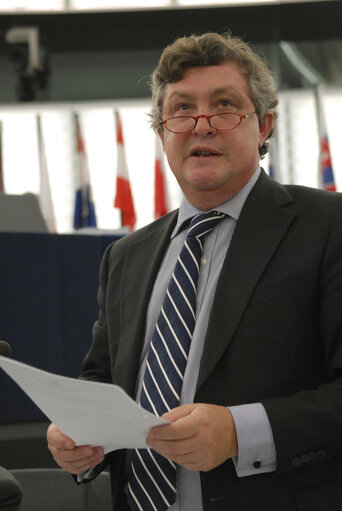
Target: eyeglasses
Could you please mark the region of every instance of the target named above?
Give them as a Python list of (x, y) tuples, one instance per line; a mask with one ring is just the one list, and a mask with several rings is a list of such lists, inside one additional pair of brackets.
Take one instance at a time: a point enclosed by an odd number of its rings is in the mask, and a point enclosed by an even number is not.
[(248, 118), (257, 113), (255, 111), (247, 114), (227, 113), (208, 115), (204, 114), (196, 116), (184, 116), (172, 117), (162, 121), (159, 124), (164, 126), (169, 132), (180, 134), (186, 133), (191, 131), (197, 126), (198, 119), (202, 118), (206, 118), (209, 124), (214, 128), (221, 131), (228, 131), (234, 129), (239, 126), (243, 119)]

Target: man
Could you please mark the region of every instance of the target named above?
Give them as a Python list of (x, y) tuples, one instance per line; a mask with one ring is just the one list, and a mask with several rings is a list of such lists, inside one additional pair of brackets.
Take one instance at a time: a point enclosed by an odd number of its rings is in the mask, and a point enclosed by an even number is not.
[[(59, 465), (83, 479), (94, 477), (109, 462), (111, 471), (114, 509), (170, 509), (174, 511), (205, 511), (210, 510), (255, 511), (342, 510), (342, 219), (342, 196), (297, 186), (282, 186), (268, 177), (258, 166), (274, 128), (277, 101), (270, 74), (261, 59), (242, 41), (229, 35), (207, 34), (179, 39), (164, 51), (153, 76), (153, 125), (160, 135), (168, 161), (184, 194), (180, 209), (112, 245), (106, 252), (101, 269), (99, 296), (100, 314), (93, 331), (93, 343), (83, 365), (82, 378), (118, 384), (143, 404), (149, 396), (150, 405), (165, 399), (156, 381), (153, 400), (146, 386), (158, 378), (151, 368), (160, 307), (170, 279), (175, 279), (177, 258), (191, 229), (186, 221), (201, 213), (215, 210), (222, 218), (205, 238), (197, 289), (196, 319), (178, 404), (162, 416), (171, 424), (151, 429), (147, 441), (153, 451), (113, 452), (104, 457), (102, 448), (77, 447), (52, 424), (48, 432), (49, 447)], [(175, 501), (159, 490), (165, 482), (175, 491)], [(175, 486), (166, 475), (163, 464), (176, 469)], [(158, 467), (145, 467), (150, 457)], [(165, 378), (171, 375), (159, 364)], [(158, 469), (165, 481), (159, 483)], [(150, 489), (152, 479), (156, 495)]]

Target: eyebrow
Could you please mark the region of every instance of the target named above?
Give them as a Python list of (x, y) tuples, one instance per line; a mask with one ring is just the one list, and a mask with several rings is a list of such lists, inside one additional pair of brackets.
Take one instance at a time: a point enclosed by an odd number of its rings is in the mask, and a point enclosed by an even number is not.
[[(233, 96), (236, 101), (240, 100), (241, 102), (241, 97), (239, 91), (239, 90), (234, 87), (230, 86), (226, 86), (228, 87), (221, 87), (213, 90), (211, 94), (213, 96), (218, 96), (222, 94), (229, 94), (233, 95)], [(172, 101), (175, 98), (192, 100), (196, 98), (195, 97), (194, 95), (186, 92), (178, 91), (174, 91), (170, 96), (168, 99), (168, 102)]]

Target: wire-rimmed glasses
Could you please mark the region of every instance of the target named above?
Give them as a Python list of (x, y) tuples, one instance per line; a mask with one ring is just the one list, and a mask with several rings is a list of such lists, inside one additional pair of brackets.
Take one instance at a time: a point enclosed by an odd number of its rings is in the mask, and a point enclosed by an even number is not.
[(247, 114), (231, 113), (214, 114), (210, 115), (203, 114), (196, 116), (183, 116), (173, 117), (163, 120), (159, 124), (165, 127), (169, 131), (173, 133), (180, 134), (190, 132), (197, 126), (198, 119), (202, 118), (206, 118), (209, 124), (214, 128), (221, 131), (228, 131), (234, 129), (239, 126), (243, 119), (248, 118), (256, 113), (255, 111)]

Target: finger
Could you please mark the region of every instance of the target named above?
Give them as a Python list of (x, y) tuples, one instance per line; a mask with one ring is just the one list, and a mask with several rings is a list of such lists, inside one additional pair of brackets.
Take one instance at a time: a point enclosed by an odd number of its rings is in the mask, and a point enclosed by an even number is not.
[(197, 405), (198, 404), (193, 404), (188, 404), (179, 406), (164, 414), (162, 416), (163, 419), (169, 422), (174, 422), (190, 414)]
[(90, 459), (78, 461), (76, 462), (63, 463), (59, 463), (59, 466), (68, 472), (72, 474), (80, 474), (86, 471), (99, 464), (103, 459), (90, 458)]
[(201, 466), (195, 458), (193, 454), (194, 453), (184, 453), (186, 454), (175, 455), (167, 458), (169, 459), (175, 463), (187, 469), (192, 470), (200, 470)]
[(83, 460), (87, 460), (100, 458), (104, 456), (104, 451), (102, 447), (80, 446), (73, 449), (60, 449), (50, 444), (48, 446), (53, 456), (58, 463), (61, 464), (80, 462)]
[(60, 459), (67, 463), (72, 462), (76, 462), (84, 459), (85, 460), (98, 457), (103, 455), (103, 448), (99, 447), (95, 448), (88, 446), (80, 446), (75, 448), (71, 450), (67, 449), (58, 449), (51, 445), (51, 452), (56, 455)]
[(148, 443), (153, 440), (168, 441), (177, 441), (190, 439), (196, 435), (196, 429), (191, 425), (189, 426), (180, 424), (179, 425), (177, 421), (177, 426), (174, 424), (167, 426), (162, 426), (159, 428), (153, 428), (153, 432), (151, 429), (147, 438), (146, 437), (146, 442)]
[(74, 474), (79, 474), (84, 472), (88, 470), (102, 462), (104, 458), (103, 459), (103, 456), (99, 457), (90, 457), (90, 458), (72, 462), (66, 465), (70, 468), (69, 469), (68, 471)]
[(175, 456), (181, 456), (188, 455), (194, 452), (197, 442), (196, 436), (183, 440), (163, 440), (151, 438), (146, 440), (149, 446), (160, 454), (170, 459), (174, 459)]
[(160, 426), (154, 427), (150, 429), (148, 437), (164, 440), (182, 440), (193, 437), (198, 431), (198, 425), (195, 417), (191, 414), (181, 415), (176, 421), (169, 424)]
[(48, 445), (52, 445), (60, 449), (72, 449), (76, 446), (73, 440), (62, 433), (58, 427), (55, 424), (51, 423), (47, 431), (47, 437)]
[(204, 466), (203, 460), (199, 454), (196, 450), (196, 443), (183, 442), (159, 443), (159, 445), (158, 440), (152, 448), (157, 452), (166, 458), (188, 469), (193, 470), (200, 470), (202, 465)]
[[(196, 405), (192, 404), (186, 404), (188, 405), (183, 405), (175, 408), (168, 412), (162, 415), (161, 419), (162, 418), (170, 423), (174, 423), (182, 418), (187, 417), (191, 412)], [(156, 426), (150, 429), (149, 435), (159, 437), (159, 436), (163, 437), (171, 434), (171, 437), (174, 438), (174, 434), (178, 434), (172, 429), (168, 429), (168, 425), (162, 425), (160, 426)]]
[(72, 473), (79, 473), (94, 466), (103, 461), (104, 457), (103, 447), (92, 448), (88, 446), (83, 446), (70, 450), (60, 450), (53, 447), (51, 449), (54, 458), (60, 467)]

